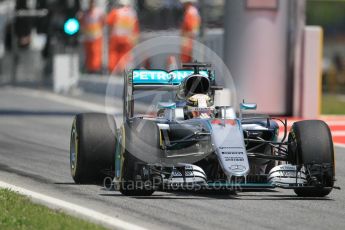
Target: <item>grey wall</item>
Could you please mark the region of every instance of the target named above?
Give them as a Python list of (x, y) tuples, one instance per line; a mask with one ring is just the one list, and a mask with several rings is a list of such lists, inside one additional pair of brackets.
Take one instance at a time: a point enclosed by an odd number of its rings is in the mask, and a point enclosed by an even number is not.
[(225, 22), (224, 55), (225, 61), (233, 76), (237, 89), (237, 95), (239, 100), (245, 99), (248, 102), (254, 102), (258, 103), (258, 111), (273, 114), (289, 114), (292, 102), (286, 98), (291, 97), (291, 88), (290, 84), (294, 79), (289, 73), (289, 57), (294, 51), (291, 46), (290, 38), (291, 30), (291, 19), (288, 18), (291, 14), (291, 3), (296, 0), (279, 0), (279, 5), (277, 10), (250, 10), (246, 8), (246, 1), (242, 0), (233, 0), (231, 1), (226, 1), (225, 14)]

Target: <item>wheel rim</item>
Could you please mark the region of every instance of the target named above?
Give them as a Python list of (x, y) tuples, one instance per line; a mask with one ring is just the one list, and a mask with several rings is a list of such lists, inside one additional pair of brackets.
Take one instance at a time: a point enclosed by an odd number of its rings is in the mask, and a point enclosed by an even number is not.
[(72, 175), (73, 176), (75, 176), (77, 165), (78, 148), (77, 133), (75, 125), (75, 123), (74, 121), (72, 128), (71, 134), (70, 147), (70, 167)]

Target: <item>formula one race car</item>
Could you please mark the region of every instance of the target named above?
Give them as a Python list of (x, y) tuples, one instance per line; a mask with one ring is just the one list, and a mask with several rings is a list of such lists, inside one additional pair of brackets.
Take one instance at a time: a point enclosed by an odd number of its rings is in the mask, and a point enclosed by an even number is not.
[[(110, 178), (123, 195), (141, 196), (150, 195), (156, 190), (178, 186), (196, 189), (226, 189), (231, 190), (253, 188), (280, 188), (293, 189), (298, 196), (315, 197), (323, 197), (329, 194), (333, 188), (335, 179), (334, 149), (330, 130), (325, 122), (318, 120), (307, 120), (294, 123), (288, 133), (286, 120), (253, 113), (248, 110), (256, 110), (256, 104), (240, 103), (240, 111), (236, 111), (234, 107), (217, 102), (219, 95), (225, 95), (226, 89), (216, 85), (215, 73), (209, 64), (193, 63), (183, 65), (184, 69), (168, 72), (161, 70), (133, 70), (125, 76), (123, 116), (123, 123), (118, 130), (113, 115), (88, 113), (77, 115), (74, 120), (71, 133), (70, 162), (71, 173), (75, 183), (102, 183), (105, 177)], [(155, 111), (141, 115), (135, 113), (138, 100), (144, 95), (153, 95)], [(279, 135), (279, 121), (284, 129), (284, 133)], [(158, 96), (161, 92), (165, 92), (165, 96)]]

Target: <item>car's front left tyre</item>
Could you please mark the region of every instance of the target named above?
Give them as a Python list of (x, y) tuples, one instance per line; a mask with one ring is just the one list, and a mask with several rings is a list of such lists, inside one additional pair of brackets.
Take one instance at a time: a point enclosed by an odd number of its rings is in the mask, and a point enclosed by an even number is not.
[(318, 120), (307, 120), (305, 121), (295, 122), (292, 127), (289, 137), (289, 156), (291, 163), (298, 165), (299, 167), (304, 166), (307, 179), (307, 187), (296, 188), (294, 191), (298, 196), (307, 197), (323, 197), (328, 195), (332, 190), (334, 183), (335, 172), (334, 165), (334, 151), (332, 138), (330, 130), (328, 126), (325, 122)]

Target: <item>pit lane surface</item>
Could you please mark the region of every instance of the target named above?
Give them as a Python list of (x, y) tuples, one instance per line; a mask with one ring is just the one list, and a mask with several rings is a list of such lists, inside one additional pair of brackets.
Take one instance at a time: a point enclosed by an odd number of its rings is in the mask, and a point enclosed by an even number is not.
[[(34, 95), (29, 92), (22, 93), (22, 89), (0, 88), (0, 180), (9, 183), (64, 200), (95, 210), (150, 229), (278, 229), (342, 229), (345, 225), (345, 195), (343, 190), (334, 190), (329, 197), (322, 199), (302, 199), (295, 196), (293, 191), (285, 190), (241, 192), (236, 195), (204, 195), (189, 193), (177, 193), (157, 192), (151, 197), (124, 197), (118, 192), (105, 190), (98, 186), (88, 185), (74, 185), (69, 172), (69, 135), (72, 118), (75, 113), (87, 111), (67, 102), (52, 100), (39, 94)], [(336, 185), (345, 188), (345, 149), (336, 147), (336, 170), (337, 180)], [(102, 100), (94, 100), (100, 103)]]

